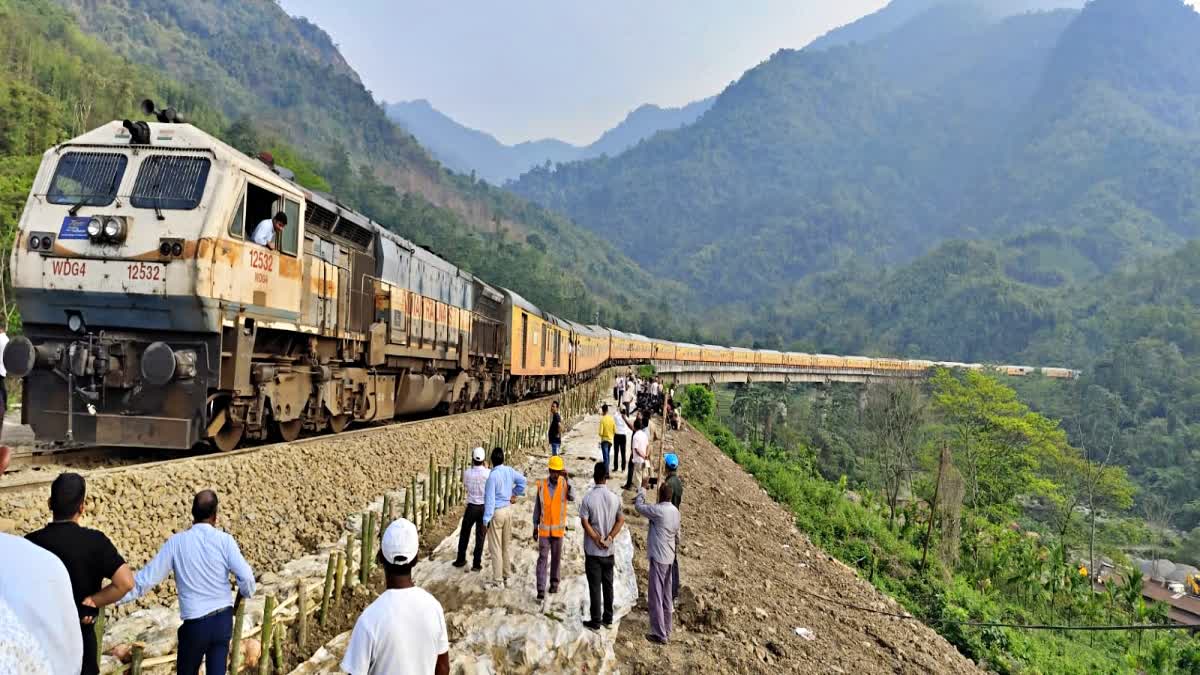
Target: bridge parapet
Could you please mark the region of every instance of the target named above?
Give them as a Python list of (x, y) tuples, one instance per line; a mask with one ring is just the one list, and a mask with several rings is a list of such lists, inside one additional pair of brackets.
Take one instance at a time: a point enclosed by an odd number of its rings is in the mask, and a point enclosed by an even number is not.
[(915, 379), (925, 376), (923, 371), (893, 371), (873, 369), (801, 367), (781, 365), (728, 364), (693, 362), (651, 361), (658, 375), (671, 382), (678, 384), (710, 384), (767, 382), (790, 383), (830, 383), (834, 382), (867, 383), (876, 380), (892, 380)]

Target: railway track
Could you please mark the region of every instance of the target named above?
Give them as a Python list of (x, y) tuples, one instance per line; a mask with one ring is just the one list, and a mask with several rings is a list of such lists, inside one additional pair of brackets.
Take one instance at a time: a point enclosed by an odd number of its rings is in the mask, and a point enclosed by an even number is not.
[[(38, 467), (59, 465), (63, 459), (78, 461), (93, 457), (100, 461), (112, 458), (115, 453), (129, 454), (136, 453), (157, 457), (143, 461), (133, 460), (124, 465), (89, 469), (71, 467), (89, 476), (107, 475), (184, 462), (202, 462), (255, 453), (282, 447), (333, 441), (380, 433), (444, 418), (444, 415), (430, 415), (418, 418), (387, 423), (334, 433), (324, 433), (287, 442), (266, 443), (225, 452), (183, 453), (173, 450), (174, 456), (161, 458), (165, 451), (150, 449), (135, 450), (101, 446), (90, 446), (75, 448), (36, 448), (14, 452), (10, 469), (5, 475), (10, 480), (0, 484), (0, 495), (11, 494), (47, 486), (53, 481), (58, 472), (37, 472)], [(467, 417), (536, 403), (552, 396), (547, 396), (482, 410), (455, 413), (455, 417)], [(20, 474), (26, 472), (31, 474), (24, 480)]]

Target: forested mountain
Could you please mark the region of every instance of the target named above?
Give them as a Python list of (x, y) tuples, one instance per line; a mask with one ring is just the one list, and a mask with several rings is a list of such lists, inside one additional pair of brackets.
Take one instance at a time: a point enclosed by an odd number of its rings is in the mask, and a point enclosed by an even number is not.
[(620, 156), (534, 169), (515, 184), (515, 190), (625, 243), (642, 264), (690, 284), (712, 304), (766, 304), (788, 293), (800, 279), (850, 263), (870, 265), (903, 263), (927, 252), (948, 238), (978, 238), (1016, 243), (999, 258), (1018, 280), (1052, 288), (1112, 271), (1131, 258), (1175, 247), (1193, 233), (1198, 156), (1194, 146), (1200, 114), (1191, 63), (1200, 42), (1200, 16), (1179, 0), (1095, 0), (1082, 9), (999, 17), (986, 3), (950, 2), (924, 8), (895, 2), (891, 9), (912, 9), (914, 18), (865, 42), (826, 49), (782, 50), (723, 91), (710, 111), (690, 127), (657, 135)]
[[(594, 321), (596, 314), (633, 331), (671, 330), (666, 318), (649, 318), (647, 307), (682, 295), (678, 288), (657, 281), (609, 243), (561, 217), (496, 188), (444, 170), (410, 135), (389, 120), (322, 29), (303, 19), (290, 17), (270, 0), (206, 0), (174, 4), (149, 0), (8, 0), (5, 21), (39, 16), (58, 26), (37, 34), (40, 47), (53, 54), (67, 52), (64, 34), (92, 49), (101, 42), (106, 56), (122, 56), (154, 75), (122, 79), (113, 96), (131, 104), (154, 91), (157, 79), (174, 83), (164, 100), (186, 112), (202, 107), (214, 112), (200, 122), (208, 131), (279, 149), (286, 147), (285, 157), (305, 163), (323, 183), (355, 192), (347, 203), (489, 280), (513, 286), (539, 305), (572, 318)], [(80, 58), (67, 72), (31, 86), (53, 96), (64, 77), (91, 77), (95, 87), (108, 87), (113, 63), (130, 68), (121, 58), (107, 58), (92, 65)], [(68, 106), (92, 110), (91, 89), (72, 90)], [(649, 302), (634, 305), (630, 287), (644, 289)], [(40, 152), (49, 143), (40, 138), (19, 152)], [(54, 130), (53, 141), (68, 137), (61, 129)], [(253, 151), (264, 148), (241, 144), (240, 149)], [(109, 110), (129, 110), (124, 103)], [(24, 109), (24, 99), (13, 102)]]
[(1067, 8), (1077, 9), (1083, 6), (1085, 0), (893, 0), (881, 9), (846, 25), (832, 30), (810, 43), (807, 48), (813, 50), (825, 49), (873, 40), (898, 28), (931, 9), (945, 4), (972, 5), (986, 12), (993, 17), (1000, 18), (1030, 12)]
[(548, 162), (557, 163), (620, 153), (661, 130), (678, 128), (694, 122), (712, 105), (714, 96), (676, 108), (664, 108), (650, 104), (643, 105), (631, 112), (615, 127), (607, 131), (596, 141), (586, 146), (573, 145), (557, 139), (547, 139), (507, 145), (487, 133), (464, 126), (433, 107), (428, 101), (422, 100), (385, 104), (388, 116), (414, 135), (441, 162), (454, 171), (466, 174), (473, 173), (497, 186), (517, 177), (531, 168)]

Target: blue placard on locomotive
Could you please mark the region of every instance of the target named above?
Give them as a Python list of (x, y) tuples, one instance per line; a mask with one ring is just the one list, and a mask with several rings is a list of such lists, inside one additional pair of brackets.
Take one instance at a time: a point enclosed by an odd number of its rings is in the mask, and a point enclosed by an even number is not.
[(63, 219), (58, 237), (59, 240), (85, 240), (90, 239), (86, 228), (91, 217), (76, 217), (68, 216)]

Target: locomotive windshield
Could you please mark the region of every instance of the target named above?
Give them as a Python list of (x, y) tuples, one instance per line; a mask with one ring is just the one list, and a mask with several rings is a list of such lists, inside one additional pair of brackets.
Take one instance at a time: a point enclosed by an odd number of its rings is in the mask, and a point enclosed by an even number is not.
[(47, 197), (50, 203), (68, 205), (105, 206), (111, 203), (115, 197), (128, 161), (127, 157), (121, 154), (94, 152), (68, 152), (61, 157), (55, 171)]
[(141, 166), (129, 201), (135, 208), (153, 208), (159, 210), (191, 210), (198, 206), (203, 195), (211, 164), (209, 158), (171, 155), (156, 155), (147, 158)]

